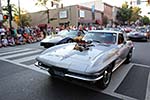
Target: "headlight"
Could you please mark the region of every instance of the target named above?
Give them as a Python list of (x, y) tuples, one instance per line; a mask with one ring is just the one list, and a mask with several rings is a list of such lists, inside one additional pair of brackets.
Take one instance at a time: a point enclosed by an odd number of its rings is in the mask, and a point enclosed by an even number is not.
[(144, 33), (144, 36), (147, 36), (147, 33)]

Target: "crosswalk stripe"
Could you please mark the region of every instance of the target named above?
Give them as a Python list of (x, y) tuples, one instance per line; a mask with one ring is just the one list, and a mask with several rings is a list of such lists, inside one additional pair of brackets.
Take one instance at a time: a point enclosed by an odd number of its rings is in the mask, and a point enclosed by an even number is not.
[(35, 63), (36, 63), (35, 57), (34, 59), (31, 59), (27, 61), (21, 62), (19, 63), (26, 65), (31, 65)]
[(20, 50), (15, 51), (17, 50), (13, 51), (11, 51), (3, 53), (0, 53), (0, 57), (3, 56), (5, 56), (15, 54), (22, 52), (24, 52), (29, 51), (34, 49), (22, 49)]
[(9, 48), (0, 48), (0, 54), (4, 53), (13, 52), (11, 51), (23, 50), (20, 48), (15, 48), (11, 47)]
[(19, 62), (20, 63), (28, 61), (32, 59), (34, 59), (39, 55), (33, 55), (31, 56), (25, 57), (18, 59), (12, 60), (15, 62)]
[(34, 50), (32, 51), (26, 52), (13, 55), (6, 56), (2, 57), (5, 58), (9, 60), (19, 59), (23, 57), (31, 56), (32, 55), (39, 54), (44, 50)]
[(36, 71), (44, 74), (49, 75), (49, 73), (47, 71), (43, 70), (41, 70), (41, 69), (37, 67), (33, 64), (29, 66), (16, 62), (2, 58), (0, 58), (1, 60), (9, 62), (23, 67)]

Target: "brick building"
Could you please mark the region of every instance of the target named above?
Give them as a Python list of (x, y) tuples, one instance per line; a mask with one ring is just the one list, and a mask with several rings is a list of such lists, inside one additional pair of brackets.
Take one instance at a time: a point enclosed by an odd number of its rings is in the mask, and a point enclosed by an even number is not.
[[(78, 5), (74, 5), (72, 6), (68, 6), (63, 8), (51, 9), (49, 10), (49, 14), (50, 24), (51, 26), (56, 27), (60, 25), (74, 25), (78, 26), (80, 24), (88, 25), (95, 24), (102, 24), (102, 22), (103, 12), (102, 12), (99, 10), (94, 9), (94, 11), (90, 8)], [(32, 20), (31, 25), (36, 26), (34, 25), (42, 24), (46, 24), (48, 22), (47, 19), (47, 15), (46, 11), (39, 11), (41, 12), (30, 13)]]

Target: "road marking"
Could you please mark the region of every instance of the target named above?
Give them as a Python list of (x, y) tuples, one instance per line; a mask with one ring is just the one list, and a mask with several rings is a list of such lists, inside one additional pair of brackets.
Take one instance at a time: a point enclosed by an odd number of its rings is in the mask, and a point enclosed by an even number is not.
[(136, 65), (142, 67), (150, 68), (150, 66), (142, 64), (135, 63), (131, 63), (132, 65)]
[(150, 100), (150, 73), (149, 71), (148, 83), (147, 84), (147, 88), (145, 100)]
[[(133, 63), (131, 63), (127, 65), (124, 64), (119, 67), (117, 71), (116, 69), (113, 74), (112, 79), (109, 85), (105, 90), (101, 90), (97, 88), (90, 86), (83, 85), (82, 83), (77, 83), (76, 81), (75, 85), (76, 84), (83, 87), (90, 89), (97, 92), (101, 92), (118, 98), (125, 100), (137, 100), (137, 99), (130, 97), (120, 94), (114, 92), (116, 89), (121, 83), (127, 74), (130, 69), (133, 65), (137, 65), (139, 66), (146, 67), (150, 68), (150, 66), (146, 65), (139, 64)], [(24, 49), (26, 50), (22, 50), (7, 52), (10, 54), (13, 54), (11, 55), (2, 57), (0, 57), (0, 59), (17, 65), (33, 70), (44, 74), (49, 75), (48, 71), (42, 70), (34, 65), (34, 64), (28, 66), (28, 65), (21, 64), (21, 62), (28, 61), (33, 59), (38, 55), (33, 55), (29, 57), (24, 57), (20, 59), (12, 60), (7, 59), (7, 58), (21, 56), (28, 54), (31, 54), (35, 52), (44, 51), (40, 49), (34, 50), (30, 52), (27, 51), (29, 50), (33, 50), (31, 49)], [(149, 76), (146, 95), (146, 100), (150, 100), (150, 74)], [(16, 53), (20, 51), (24, 51), (24, 53), (18, 54), (13, 55), (14, 54), (12, 53)], [(3, 53), (1, 54), (0, 55), (8, 54), (7, 53)], [(73, 82), (72, 82), (70, 83), (75, 83)]]
[(14, 57), (21, 56), (28, 54), (38, 53), (39, 52), (43, 50), (32, 50), (34, 51), (31, 51), (27, 52), (29, 51), (22, 53), (16, 54), (12, 55), (14, 54), (11, 55), (2, 57), (3, 58), (9, 59)]
[(13, 51), (5, 52), (6, 53), (1, 53), (0, 56), (7, 54), (7, 55), (11, 54), (10, 55), (14, 53), (23, 52), (24, 51), (33, 50), (31, 49), (22, 49), (24, 50), (20, 49), (22, 50)]
[(25, 57), (18, 59), (13, 60), (14, 62), (18, 62), (19, 63), (23, 62), (34, 59), (39, 55), (31, 55), (33, 56)]
[(131, 68), (132, 68), (133, 64), (129, 63), (131, 64), (126, 64), (128, 65), (125, 64), (121, 65), (118, 69), (113, 72), (111, 81), (107, 88), (105, 90), (101, 91), (106, 94), (111, 95), (115, 97), (118, 97), (124, 100), (136, 100), (136, 99), (131, 97), (120, 94), (114, 92), (118, 87), (126, 76)]
[[(37, 53), (43, 51), (43, 49), (22, 49), (24, 50), (13, 51), (5, 53), (0, 54), (0, 55), (11, 54), (6, 56), (0, 57), (1, 60), (5, 61), (18, 65), (29, 69), (34, 70), (38, 72), (40, 72), (48, 75), (48, 72), (40, 69), (41, 68), (39, 68), (33, 65), (35, 64), (33, 64), (30, 66), (22, 64), (20, 63), (22, 62), (32, 60), (36, 58), (37, 54), (35, 54), (34, 53)], [(27, 55), (30, 54), (31, 54), (31, 55), (31, 56), (21, 58), (12, 60), (10, 60), (10, 58), (15, 57)], [(25, 53), (21, 53), (18, 52), (23, 52), (22, 51)], [(17, 53), (20, 53), (19, 54), (17, 54), (16, 53)], [(32, 54), (34, 54), (33, 56)], [(15, 54), (14, 53), (13, 55), (14, 52)]]
[(15, 64), (29, 69), (39, 72), (44, 74), (49, 75), (47, 71), (41, 70), (41, 69), (37, 67), (32, 65), (28, 66), (20, 63), (9, 60), (2, 58), (0, 58), (1, 60)]

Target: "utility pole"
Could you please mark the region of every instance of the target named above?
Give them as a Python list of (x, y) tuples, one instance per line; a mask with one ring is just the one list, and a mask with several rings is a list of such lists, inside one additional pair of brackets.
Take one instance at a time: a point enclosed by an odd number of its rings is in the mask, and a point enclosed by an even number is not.
[(18, 0), (18, 6), (19, 14), (20, 26), (22, 26), (22, 20), (21, 15), (20, 4), (20, 0)]
[(7, 0), (7, 4), (9, 16), (9, 21), (10, 29), (12, 29), (12, 21), (11, 23), (12, 19), (12, 9), (10, 4), (10, 0)]

